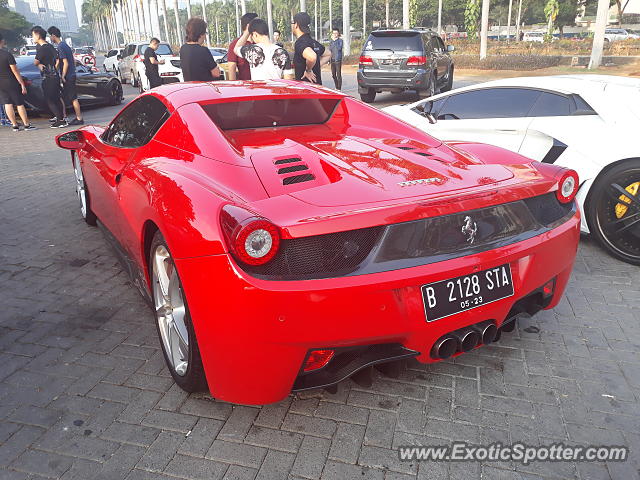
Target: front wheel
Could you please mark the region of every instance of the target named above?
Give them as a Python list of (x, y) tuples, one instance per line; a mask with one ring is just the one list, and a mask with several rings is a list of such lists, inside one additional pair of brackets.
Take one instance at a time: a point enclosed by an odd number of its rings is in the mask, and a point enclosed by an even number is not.
[(110, 82), (108, 92), (109, 92), (109, 96), (108, 100), (109, 104), (114, 106), (122, 103), (123, 99), (123, 91), (121, 83), (118, 80), (114, 79)]
[(630, 264), (640, 265), (640, 159), (632, 159), (621, 163), (611, 168), (598, 178), (592, 187), (587, 200), (586, 211), (586, 218), (590, 231), (599, 244), (613, 256)]
[(360, 96), (362, 101), (366, 103), (373, 103), (375, 99), (376, 95), (376, 93), (375, 89), (371, 88), (370, 87), (366, 93), (361, 93)]
[(149, 266), (151, 282), (151, 290), (154, 304), (157, 330), (167, 366), (173, 378), (180, 388), (188, 392), (193, 392), (205, 390), (207, 385), (196, 338), (187, 303), (176, 267), (167, 244), (159, 230), (154, 236), (151, 245), (149, 260)]

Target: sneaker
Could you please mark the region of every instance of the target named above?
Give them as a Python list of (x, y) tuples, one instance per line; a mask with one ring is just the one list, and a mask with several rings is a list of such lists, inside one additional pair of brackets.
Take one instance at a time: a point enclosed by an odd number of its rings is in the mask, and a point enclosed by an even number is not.
[(29, 124), (24, 126), (24, 131), (28, 131), (37, 129), (38, 128), (32, 125), (33, 124)]
[(57, 122), (57, 118), (55, 115), (53, 118), (52, 116), (49, 120), (50, 123), (54, 123)]
[(67, 120), (59, 120), (61, 121), (57, 121), (49, 126), (51, 127), (49, 128), (63, 128), (68, 126), (68, 123), (65, 121)]
[(80, 125), (84, 125), (84, 121), (85, 120), (81, 119), (74, 118), (72, 121), (68, 122), (68, 125), (73, 126)]
[(18, 132), (20, 130), (20, 126), (18, 125), (13, 125), (12, 127), (12, 131), (14, 132)]

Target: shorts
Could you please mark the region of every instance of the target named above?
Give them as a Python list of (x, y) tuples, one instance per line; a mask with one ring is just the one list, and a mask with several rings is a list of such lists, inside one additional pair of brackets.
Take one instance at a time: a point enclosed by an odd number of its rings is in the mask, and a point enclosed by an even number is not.
[(24, 105), (24, 97), (22, 94), (20, 85), (16, 83), (7, 86), (3, 85), (0, 85), (0, 105), (4, 105), (11, 104), (15, 106), (20, 106)]
[(68, 79), (64, 82), (62, 90), (62, 97), (65, 103), (65, 104), (69, 104), (74, 100), (78, 99), (76, 88), (76, 78), (72, 77), (71, 79)]

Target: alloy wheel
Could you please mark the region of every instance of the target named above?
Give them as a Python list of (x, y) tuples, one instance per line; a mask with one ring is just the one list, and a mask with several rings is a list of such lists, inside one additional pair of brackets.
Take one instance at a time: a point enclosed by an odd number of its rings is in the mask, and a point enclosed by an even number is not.
[(163, 345), (166, 355), (171, 367), (177, 375), (182, 376), (186, 375), (189, 365), (189, 337), (185, 319), (186, 315), (186, 308), (182, 293), (182, 289), (175, 265), (165, 245), (158, 245), (155, 250), (153, 256), (152, 276), (156, 316)]
[(625, 171), (610, 179), (603, 187), (604, 191), (596, 208), (596, 214), (597, 226), (603, 239), (609, 247), (623, 257), (627, 258), (633, 263), (640, 263), (640, 168)]
[(87, 215), (87, 209), (86, 192), (84, 179), (83, 174), (81, 168), (77, 159), (75, 159), (74, 164), (74, 170), (76, 181), (76, 191), (80, 205), (82, 217), (86, 219)]

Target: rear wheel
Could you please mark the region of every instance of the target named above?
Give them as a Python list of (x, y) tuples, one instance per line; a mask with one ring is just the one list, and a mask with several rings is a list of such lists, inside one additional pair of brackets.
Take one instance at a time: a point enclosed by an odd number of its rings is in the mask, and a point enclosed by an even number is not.
[(442, 93), (447, 92), (451, 90), (453, 86), (454, 70), (454, 66), (452, 65), (449, 69), (444, 86), (440, 88), (440, 93)]
[(419, 89), (416, 91), (418, 99), (428, 98), (436, 94), (436, 77), (434, 73), (435, 72), (431, 72), (428, 83), (427, 87), (424, 89)]
[(361, 93), (360, 96), (362, 101), (366, 103), (373, 103), (375, 99), (376, 95), (376, 93), (375, 89), (371, 88), (370, 87), (366, 93)]
[(640, 265), (640, 159), (633, 159), (621, 163), (608, 170), (596, 180), (590, 192), (586, 208), (586, 219), (592, 234), (604, 249), (616, 258), (635, 265)]
[(167, 244), (161, 233), (157, 231), (153, 238), (150, 251), (149, 264), (151, 287), (155, 311), (157, 329), (163, 353), (169, 370), (176, 383), (185, 391), (192, 392), (205, 390), (207, 385), (195, 334), (188, 307), (179, 276)]
[(109, 85), (109, 96), (108, 100), (110, 105), (118, 105), (122, 103), (123, 97), (123, 91), (121, 83), (117, 79), (112, 79)]
[(97, 225), (97, 217), (91, 210), (89, 193), (85, 181), (80, 162), (76, 154), (74, 154), (73, 162), (74, 172), (76, 180), (76, 192), (80, 206), (81, 215), (87, 224), (93, 226)]

